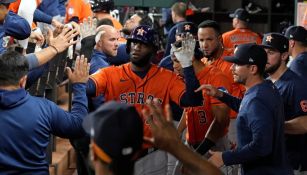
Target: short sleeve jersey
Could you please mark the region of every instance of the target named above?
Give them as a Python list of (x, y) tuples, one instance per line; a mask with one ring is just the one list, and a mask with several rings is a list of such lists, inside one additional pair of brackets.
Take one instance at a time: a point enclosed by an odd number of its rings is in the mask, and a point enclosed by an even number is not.
[(233, 53), (235, 46), (246, 43), (252, 43), (261, 44), (262, 41), (260, 35), (248, 29), (235, 29), (225, 33), (222, 35), (224, 47), (226, 51), (227, 52), (233, 54)]
[[(147, 99), (151, 99), (158, 98), (163, 107), (171, 101), (175, 102), (176, 104), (180, 104), (181, 97), (185, 91), (185, 85), (183, 79), (174, 73), (166, 69), (157, 67), (156, 65), (152, 65), (146, 76), (143, 79), (138, 76), (132, 71), (130, 63), (127, 63), (120, 66), (114, 66), (101, 69), (95, 73), (90, 77), (94, 82), (96, 86), (96, 95), (103, 94), (106, 101), (113, 100), (118, 101), (122, 103), (130, 104), (134, 105), (141, 116), (142, 116), (141, 112), (144, 107), (145, 109), (145, 103)], [(151, 133), (150, 128), (148, 124), (147, 125), (143, 117), (144, 125), (144, 136), (150, 137)], [(149, 147), (149, 145), (145, 145), (145, 147)]]
[[(192, 145), (196, 144), (200, 144), (204, 138), (214, 118), (213, 116), (211, 107), (215, 105), (220, 105), (224, 104), (215, 98), (207, 95), (203, 90), (203, 96), (204, 100), (203, 102), (203, 106), (185, 108), (186, 116), (187, 131), (186, 136), (188, 143)], [(226, 92), (231, 92), (232, 86), (231, 88), (231, 83), (227, 77), (227, 76), (214, 66), (208, 64), (201, 72), (196, 75), (198, 80), (199, 80), (200, 84), (210, 84)], [(227, 130), (224, 131), (227, 133)]]

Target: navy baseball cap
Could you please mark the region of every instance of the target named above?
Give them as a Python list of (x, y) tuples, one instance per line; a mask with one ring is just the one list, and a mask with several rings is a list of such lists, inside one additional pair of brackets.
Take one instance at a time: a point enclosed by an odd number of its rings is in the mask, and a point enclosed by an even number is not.
[(0, 4), (7, 4), (15, 2), (17, 0), (0, 0)]
[(261, 46), (263, 46), (265, 48), (269, 48), (277, 50), (281, 53), (287, 52), (289, 48), (289, 42), (287, 38), (281, 34), (279, 33), (269, 33), (265, 34), (262, 40), (262, 42)]
[(288, 27), (285, 33), (285, 35), (289, 40), (291, 39), (305, 43), (307, 43), (307, 31), (304, 27), (300, 26), (291, 26), (289, 27)]
[(137, 41), (142, 43), (152, 45), (155, 49), (159, 49), (158, 48), (157, 34), (154, 29), (147, 25), (140, 25), (135, 28), (134, 29), (127, 39), (126, 50), (127, 53), (130, 53), (130, 43), (134, 41)]
[(178, 23), (176, 32), (177, 36), (179, 34), (184, 34), (189, 33), (193, 35), (193, 36), (197, 36), (197, 32), (198, 30), (194, 23), (190, 22), (184, 22), (179, 24)]
[(243, 21), (248, 22), (250, 21), (249, 17), (249, 13), (245, 10), (243, 8), (240, 8), (236, 9), (234, 13), (229, 14), (229, 17), (233, 18), (237, 18)]
[(154, 29), (149, 26), (145, 25), (140, 25), (135, 28), (127, 39), (129, 41), (139, 41), (146, 44), (150, 44), (155, 45), (155, 40), (156, 42), (155, 35), (156, 34), (154, 30)]
[(264, 69), (267, 62), (267, 55), (266, 51), (262, 48), (262, 46), (252, 43), (247, 43), (249, 44), (242, 44), (237, 46), (236, 48), (233, 56), (228, 56), (224, 57), (224, 60), (228, 62), (234, 63), (240, 65), (256, 65), (260, 68), (258, 69)]
[(104, 104), (95, 111), (91, 113), (84, 119), (83, 123), (83, 127), (88, 134), (90, 134), (93, 140), (93, 150), (101, 160), (109, 164), (114, 160), (124, 160), (131, 161), (135, 158), (135, 154), (141, 149), (143, 138), (143, 123), (141, 118), (136, 110), (133, 106), (116, 102), (115, 101), (111, 101)]

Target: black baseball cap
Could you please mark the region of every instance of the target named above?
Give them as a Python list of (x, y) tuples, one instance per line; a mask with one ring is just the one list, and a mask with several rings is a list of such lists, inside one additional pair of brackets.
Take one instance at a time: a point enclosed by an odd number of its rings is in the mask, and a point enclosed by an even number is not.
[(184, 34), (189, 33), (193, 35), (193, 36), (197, 36), (197, 32), (198, 30), (195, 24), (191, 22), (183, 22), (179, 24), (178, 23), (176, 32), (177, 36), (179, 34)]
[(288, 27), (285, 33), (285, 35), (289, 40), (291, 39), (305, 43), (307, 43), (307, 31), (304, 27), (300, 26), (291, 26), (289, 27)]
[(259, 69), (264, 69), (267, 62), (267, 55), (266, 51), (262, 48), (262, 46), (252, 43), (247, 43), (249, 44), (242, 44), (237, 46), (236, 48), (233, 56), (228, 56), (224, 57), (224, 60), (228, 62), (234, 63), (240, 65), (257, 65)]
[(281, 53), (287, 52), (289, 48), (289, 42), (287, 38), (281, 34), (279, 33), (268, 33), (263, 36), (262, 43), (261, 45), (265, 48), (269, 48), (278, 50)]
[(236, 9), (234, 13), (229, 14), (229, 17), (233, 18), (237, 18), (243, 21), (248, 22), (250, 21), (249, 17), (249, 13), (244, 9), (243, 8), (240, 8)]
[(0, 0), (0, 4), (7, 4), (15, 2), (17, 0)]
[(109, 164), (111, 164), (113, 160), (123, 160), (132, 161), (136, 153), (141, 149), (143, 138), (143, 123), (141, 118), (135, 108), (135, 107), (125, 104), (120, 103), (113, 101), (111, 101), (104, 104), (95, 111), (91, 113), (84, 119), (83, 123), (83, 127), (88, 134), (90, 134), (93, 140), (93, 150), (101, 160)]

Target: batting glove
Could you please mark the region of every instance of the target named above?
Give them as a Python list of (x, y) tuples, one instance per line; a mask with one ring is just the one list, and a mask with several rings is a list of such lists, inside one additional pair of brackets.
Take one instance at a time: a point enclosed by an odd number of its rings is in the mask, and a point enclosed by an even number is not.
[(188, 67), (192, 65), (192, 59), (194, 55), (194, 51), (196, 43), (196, 41), (192, 35), (188, 33), (186, 35), (182, 36), (182, 46), (178, 48), (173, 44), (172, 45), (172, 49), (174, 52), (174, 54), (180, 63), (182, 67), (183, 68), (184, 68)]
[(94, 35), (96, 34), (97, 20), (96, 18), (92, 19), (91, 18), (90, 16), (88, 19), (84, 19), (83, 21), (84, 22), (80, 24), (81, 39), (85, 38), (89, 36)]

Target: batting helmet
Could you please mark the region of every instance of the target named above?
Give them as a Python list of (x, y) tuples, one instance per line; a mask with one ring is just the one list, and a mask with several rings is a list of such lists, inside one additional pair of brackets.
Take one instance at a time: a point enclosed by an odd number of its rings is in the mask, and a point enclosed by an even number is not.
[(99, 12), (104, 12), (102, 11), (108, 12), (112, 11), (114, 8), (114, 1), (112, 0), (90, 0), (91, 8), (94, 13)]
[(127, 39), (127, 53), (130, 53), (130, 43), (133, 41), (137, 41), (148, 45), (152, 45), (155, 49), (158, 49), (158, 43), (157, 36), (154, 30), (154, 29), (149, 26), (145, 25), (139, 25), (139, 26), (135, 28)]

